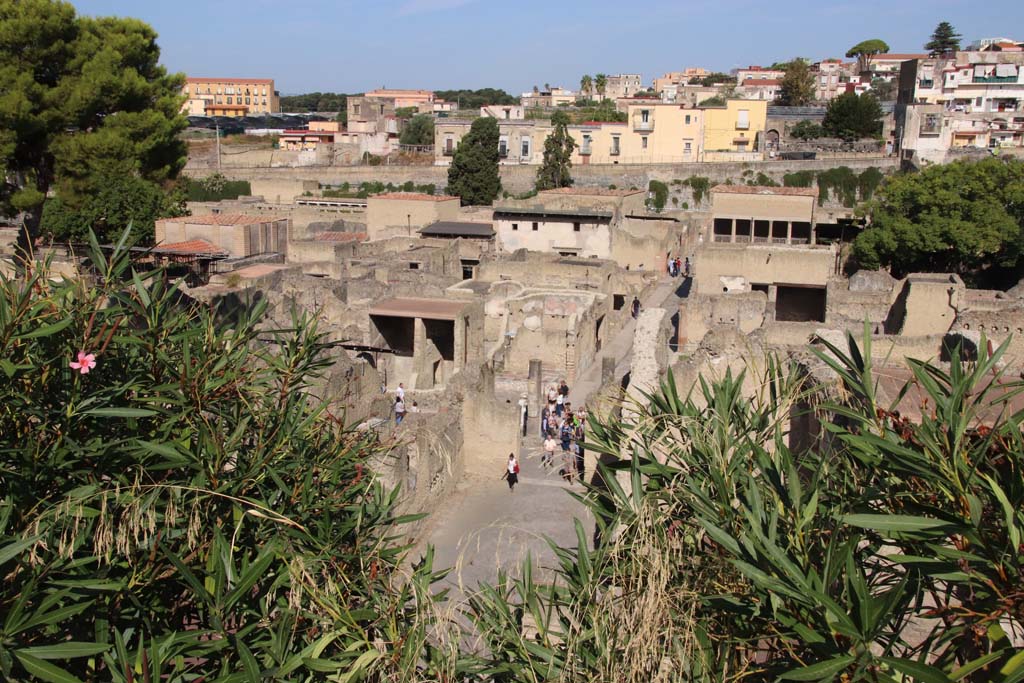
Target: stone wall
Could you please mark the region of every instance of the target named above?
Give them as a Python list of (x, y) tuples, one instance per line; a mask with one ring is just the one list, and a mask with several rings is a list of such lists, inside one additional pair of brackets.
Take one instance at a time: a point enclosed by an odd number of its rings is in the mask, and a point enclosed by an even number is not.
[[(858, 172), (873, 165), (885, 172), (897, 169), (898, 159), (880, 156), (876, 158), (845, 160), (839, 163), (835, 160), (773, 161), (738, 163), (703, 163), (699, 162), (651, 165), (597, 165), (575, 166), (572, 173), (576, 186), (632, 188), (646, 190), (651, 179), (669, 183), (674, 179), (684, 179), (694, 176), (708, 177), (711, 185), (730, 180), (737, 182), (748, 169), (755, 176), (761, 172), (781, 185), (783, 175), (802, 170), (827, 170), (843, 164)], [(333, 185), (376, 181), (400, 184), (410, 180), (417, 184), (435, 184), (439, 189), (447, 186), (447, 168), (428, 166), (324, 166), (293, 168), (277, 168), (240, 165), (224, 165), (220, 171), (231, 180), (249, 180), (254, 194), (264, 196), (269, 202), (288, 203), (304, 191), (303, 180)], [(537, 170), (535, 166), (500, 166), (503, 189), (513, 193), (521, 193), (533, 189)], [(184, 173), (196, 177), (208, 175), (210, 168), (198, 168), (190, 164)]]

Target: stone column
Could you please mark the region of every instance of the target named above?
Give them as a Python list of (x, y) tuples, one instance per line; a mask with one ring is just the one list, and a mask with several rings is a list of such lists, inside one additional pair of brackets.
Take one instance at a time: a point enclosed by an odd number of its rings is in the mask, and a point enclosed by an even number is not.
[(530, 388), (532, 412), (530, 416), (539, 418), (544, 401), (542, 370), (542, 361), (538, 359), (531, 359), (529, 362), (529, 372), (528, 377)]
[(792, 221), (786, 221), (786, 245), (792, 245)]
[(736, 240), (736, 218), (730, 219), (731, 225), (731, 233), (730, 242), (735, 244)]

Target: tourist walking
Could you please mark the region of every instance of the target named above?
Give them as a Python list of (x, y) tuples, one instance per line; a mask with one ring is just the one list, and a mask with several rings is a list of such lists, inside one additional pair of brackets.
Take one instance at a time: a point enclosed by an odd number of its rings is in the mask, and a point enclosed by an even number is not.
[(570, 393), (569, 387), (564, 379), (560, 380), (559, 393), (563, 396), (565, 400), (564, 402), (567, 403), (568, 401), (569, 391)]
[(555, 410), (555, 414), (560, 417), (563, 415), (564, 407), (564, 403), (565, 397), (561, 393), (557, 393), (556, 397)]
[(513, 452), (508, 455), (508, 461), (506, 465), (506, 469), (503, 476), (507, 481), (510, 492), (514, 492), (514, 488), (518, 481), (518, 475), (520, 471), (520, 466)]
[(549, 408), (546, 404), (541, 412), (540, 435), (542, 439), (548, 435), (549, 431), (549, 424), (551, 413)]
[(682, 273), (682, 262), (678, 255), (675, 259), (675, 275), (678, 276)]
[(684, 260), (683, 267), (684, 277), (689, 278), (691, 270), (691, 265), (688, 257)]
[(396, 426), (402, 423), (405, 416), (406, 410), (405, 404), (402, 398), (397, 395), (394, 406), (395, 414), (395, 420)]
[(396, 391), (396, 397), (404, 402), (405, 395), (404, 384), (400, 382)]
[[(575, 458), (575, 466), (577, 474), (582, 482), (584, 477), (585, 461), (585, 451), (583, 446), (585, 437), (584, 424), (585, 417), (580, 417), (578, 413), (574, 430)], [(580, 412), (584, 412), (582, 408)]]
[(674, 268), (675, 260), (670, 253), (667, 256), (667, 260), (666, 265), (667, 273), (670, 277), (674, 277), (675, 273), (674, 272)]
[(553, 462), (553, 457), (558, 444), (553, 435), (549, 433), (546, 438), (543, 445), (544, 451), (542, 458), (542, 465), (549, 468)]
[(641, 305), (639, 299), (635, 296), (631, 304), (631, 314), (634, 319), (638, 318), (640, 313)]

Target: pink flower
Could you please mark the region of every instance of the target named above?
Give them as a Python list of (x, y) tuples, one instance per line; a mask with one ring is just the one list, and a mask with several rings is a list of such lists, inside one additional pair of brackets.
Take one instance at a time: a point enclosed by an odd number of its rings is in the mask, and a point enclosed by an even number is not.
[(88, 354), (84, 351), (79, 351), (77, 355), (77, 361), (73, 361), (69, 364), (72, 369), (79, 370), (81, 374), (88, 374), (90, 370), (96, 366), (95, 354)]

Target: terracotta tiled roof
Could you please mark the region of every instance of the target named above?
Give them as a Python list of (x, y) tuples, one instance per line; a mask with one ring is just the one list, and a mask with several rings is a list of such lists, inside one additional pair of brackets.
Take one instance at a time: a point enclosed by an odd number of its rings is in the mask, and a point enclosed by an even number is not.
[(545, 195), (552, 195), (556, 194), (561, 195), (589, 196), (623, 197), (645, 192), (642, 190), (614, 189), (586, 187), (566, 187), (542, 191), (538, 194)]
[(401, 192), (389, 192), (370, 196), (373, 198), (378, 199), (409, 200), (426, 201), (435, 201), (437, 202), (458, 199), (458, 197), (445, 195), (431, 195), (423, 193)]
[(179, 242), (158, 244), (155, 248), (156, 252), (169, 252), (183, 254), (227, 254), (227, 252), (220, 248), (205, 240), (198, 239)]
[(173, 217), (175, 218), (160, 219), (166, 222), (181, 223), (186, 223), (198, 225), (216, 225), (220, 226), (233, 225), (248, 225), (274, 221), (279, 219), (274, 216), (258, 216), (243, 214), (210, 214), (208, 215)]
[(330, 231), (316, 234), (315, 238), (317, 241), (334, 242), (339, 242), (341, 243), (359, 241), (365, 241), (368, 236), (366, 232), (348, 232)]
[(728, 185), (720, 184), (711, 188), (711, 192), (734, 194), (780, 195), (789, 196), (801, 196), (818, 197), (818, 191), (813, 188), (785, 187), (754, 186), (740, 185)]

